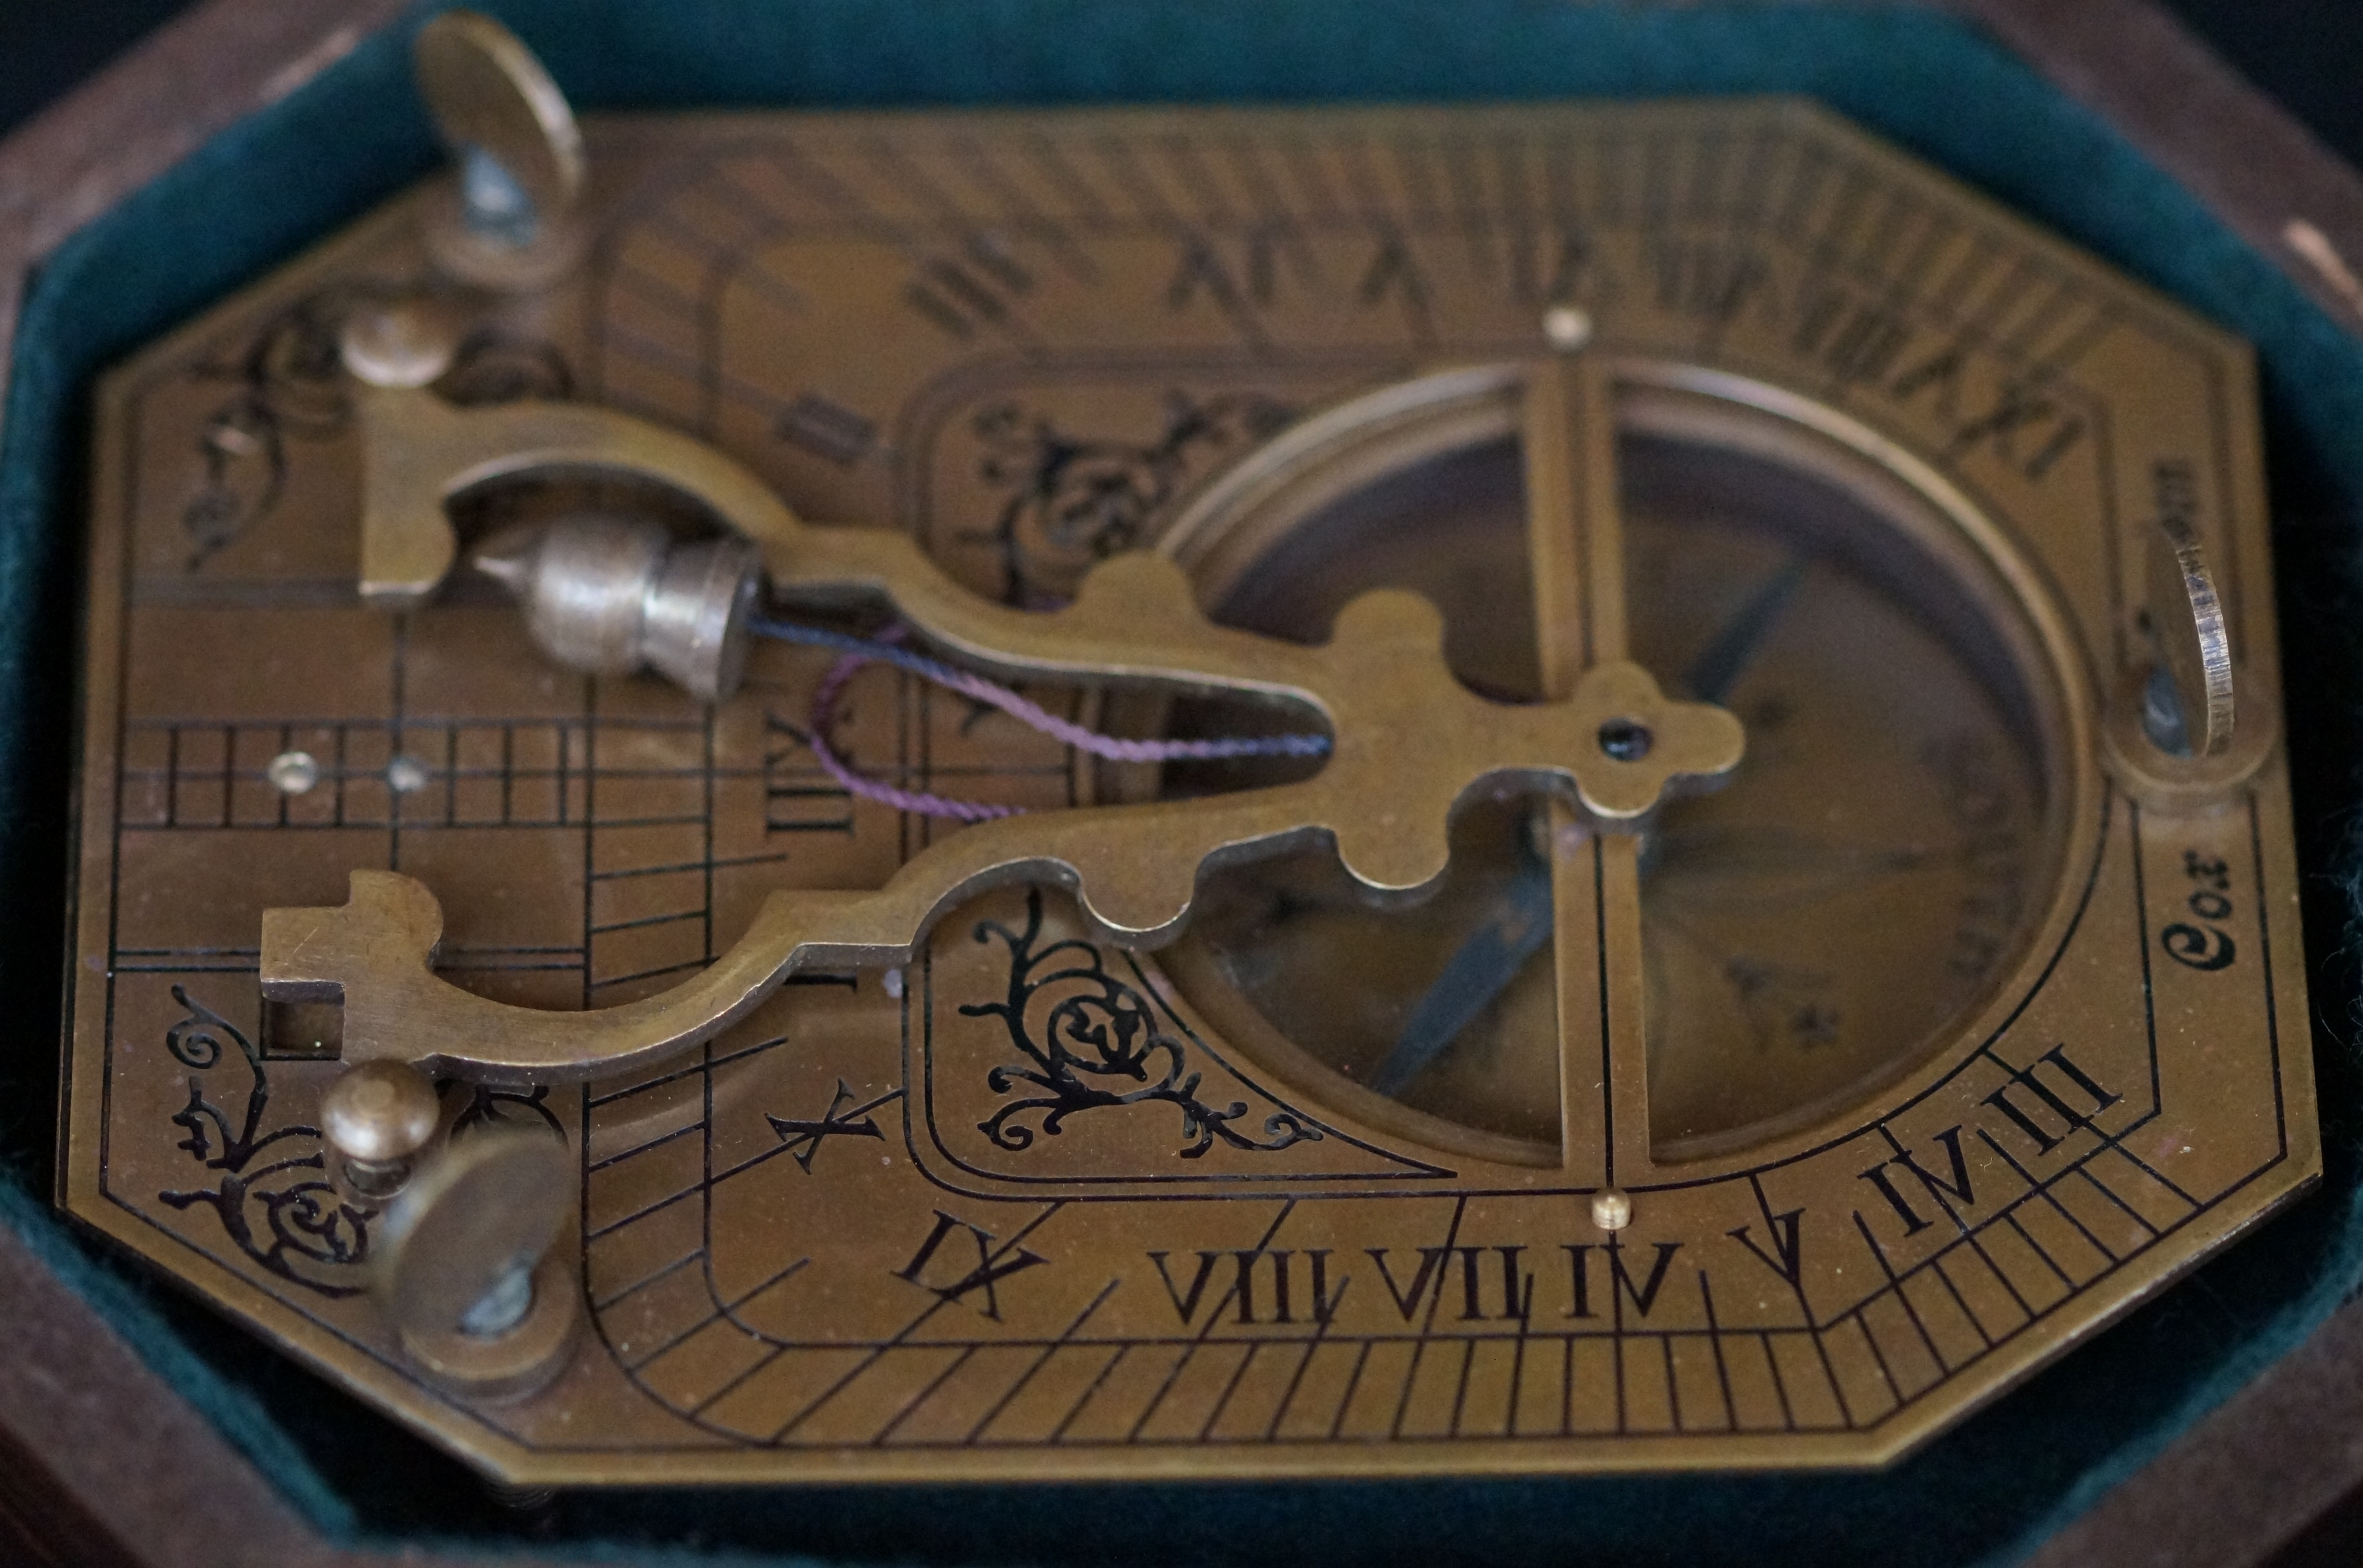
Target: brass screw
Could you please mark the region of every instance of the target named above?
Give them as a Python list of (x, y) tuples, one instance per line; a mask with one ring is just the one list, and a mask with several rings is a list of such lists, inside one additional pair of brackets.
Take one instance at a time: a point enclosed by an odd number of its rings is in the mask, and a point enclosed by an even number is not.
[(1545, 337), (1553, 348), (1562, 353), (1573, 353), (1587, 346), (1592, 337), (1594, 325), (1590, 314), (1578, 307), (1563, 304), (1551, 307), (1545, 312), (1542, 322)]
[(414, 1157), (428, 1143), (439, 1124), (441, 1106), (432, 1083), (416, 1068), (399, 1061), (379, 1060), (355, 1066), (338, 1078), (322, 1099), (320, 1113), (322, 1137), (345, 1159), (345, 1174), (354, 1189), (373, 1198), (390, 1196), (408, 1180)]
[(448, 370), (458, 349), (458, 332), (443, 313), (423, 300), (406, 300), (360, 310), (343, 323), (338, 337), (339, 358), (349, 373), (369, 385), (395, 389), (410, 389), (430, 385)]

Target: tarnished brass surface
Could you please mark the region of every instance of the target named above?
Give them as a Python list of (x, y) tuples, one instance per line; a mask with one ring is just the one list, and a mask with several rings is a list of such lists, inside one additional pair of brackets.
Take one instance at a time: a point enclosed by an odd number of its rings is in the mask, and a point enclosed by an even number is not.
[[(422, 190), (144, 351), (105, 383), (98, 425), (65, 1204), (360, 1394), (518, 1482), (1389, 1474), (1880, 1463), (1995, 1395), (2299, 1191), (2318, 1171), (2252, 374), (2242, 345), (1807, 106), (1738, 103), (1514, 109), (593, 120), (581, 265), (545, 292), (471, 297), (453, 363), (428, 389), (363, 387), (338, 364), (340, 324), (436, 279)], [(760, 644), (738, 695), (709, 708), (651, 678), (581, 678), (548, 662), (499, 589), (451, 566), (500, 530), (583, 506), (753, 538), (785, 613), (889, 603), (931, 644), (1107, 726), (1197, 734), (1270, 718), (1336, 737), (1319, 765), (1102, 765), (882, 668), (856, 678), (837, 738), (861, 768), (1034, 811), (957, 830), (847, 798), (812, 762), (805, 726), (826, 654)], [(376, 1211), (326, 1172), (316, 1109), (346, 1064), (388, 1056), (477, 1080), (448, 1147), (518, 1119), (564, 1135), (582, 1191), (547, 1276), (578, 1281), (586, 1327), (546, 1386), (468, 1394), (467, 1344), (410, 1349), (365, 1289)], [(2224, 750), (2162, 755), (2138, 705), (2161, 649), (2150, 541), (2165, 526), (2203, 558), (2236, 710)], [(1644, 715), (1659, 739), (1633, 790), (1600, 760), (1601, 721)], [(1747, 736), (1725, 790), (1658, 804), (1666, 776), (1722, 767)], [(1420, 1046), (1423, 1002), (1472, 986), (1458, 1032)], [(1589, 342), (1547, 359), (1539, 325), (1555, 306), (1585, 313)]]
[[(342, 1003), (345, 1061), (400, 1058), (490, 1081), (572, 1081), (648, 1065), (704, 1041), (746, 1016), (789, 976), (829, 965), (902, 965), (929, 927), (956, 902), (1014, 882), (1065, 888), (1101, 934), (1138, 949), (1157, 945), (1182, 927), (1202, 867), (1310, 845), (1336, 854), (1345, 871), (1372, 893), (1415, 897), (1444, 874), (1449, 816), (1474, 791), (1561, 792), (1603, 829), (1636, 828), (1668, 790), (1719, 779), (1740, 760), (1740, 726), (1721, 708), (1665, 701), (1647, 670), (1612, 655), (1584, 662), (1559, 701), (1521, 706), (1484, 701), (1456, 681), (1441, 657), (1442, 624), (1431, 604), (1399, 591), (1367, 594), (1344, 609), (1327, 645), (1315, 650), (1230, 632), (1204, 620), (1180, 569), (1156, 554), (1122, 554), (1085, 575), (1071, 605), (1051, 613), (1008, 609), (957, 585), (902, 535), (878, 529), (807, 529), (752, 476), (715, 450), (607, 409), (538, 404), (453, 414), (425, 392), (368, 390), (360, 394), (364, 540), (444, 532), (447, 498), (505, 475), (596, 470), (661, 482), (704, 505), (763, 549), (774, 598), (788, 602), (872, 592), (937, 641), (1004, 671), (1245, 689), (1305, 704), (1332, 730), (1331, 750), (1315, 778), (1281, 787), (982, 823), (911, 859), (876, 893), (782, 891), (768, 898), (746, 935), (693, 979), (640, 1001), (580, 1013), (519, 1009), (471, 994), (432, 973), (443, 918), (427, 887), (390, 872), (357, 870), (342, 908), (265, 911), (259, 973), (267, 999)], [(1600, 737), (1610, 723), (1639, 725), (1647, 750), (1628, 759), (1609, 754)], [(1622, 607), (1594, 612), (1589, 646), (1614, 649)], [(1530, 434), (1529, 444), (1585, 439), (1563, 414)], [(1591, 521), (1601, 550), (1614, 551), (1613, 498)], [(1536, 379), (1553, 392), (1577, 370), (1552, 362)], [(1544, 502), (1538, 519), (1576, 508)]]

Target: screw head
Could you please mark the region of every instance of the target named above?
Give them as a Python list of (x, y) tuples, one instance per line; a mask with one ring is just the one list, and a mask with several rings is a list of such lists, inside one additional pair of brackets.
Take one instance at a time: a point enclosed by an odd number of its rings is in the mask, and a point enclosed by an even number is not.
[(388, 786), (398, 794), (415, 793), (426, 788), (431, 779), (431, 772), (427, 764), (414, 756), (403, 755), (395, 756), (386, 768), (385, 776)]
[(320, 1124), (323, 1139), (349, 1160), (373, 1166), (406, 1160), (427, 1145), (438, 1125), (441, 1107), (432, 1083), (414, 1066), (389, 1059), (359, 1064), (339, 1077), (321, 1099)]
[(1633, 1206), (1629, 1197), (1618, 1189), (1603, 1188), (1593, 1196), (1591, 1202), (1591, 1210), (1593, 1222), (1603, 1231), (1612, 1232), (1618, 1231), (1628, 1226), (1632, 1219)]
[(421, 302), (403, 302), (359, 311), (344, 323), (338, 337), (339, 357), (348, 371), (367, 384), (392, 389), (425, 387), (438, 379), (450, 365), (458, 348), (457, 334), (438, 311)]
[(274, 756), (266, 767), (266, 777), (272, 787), (283, 794), (293, 796), (306, 793), (317, 784), (320, 775), (319, 764), (310, 754), (300, 750), (290, 750)]
[(1553, 348), (1563, 353), (1576, 352), (1585, 347), (1592, 337), (1594, 326), (1590, 314), (1573, 305), (1561, 304), (1549, 307), (1542, 317), (1543, 335)]
[(1630, 719), (1615, 719), (1603, 723), (1598, 732), (1598, 742), (1603, 752), (1613, 759), (1625, 762), (1638, 761), (1647, 756), (1651, 748), (1654, 737), (1647, 726)]

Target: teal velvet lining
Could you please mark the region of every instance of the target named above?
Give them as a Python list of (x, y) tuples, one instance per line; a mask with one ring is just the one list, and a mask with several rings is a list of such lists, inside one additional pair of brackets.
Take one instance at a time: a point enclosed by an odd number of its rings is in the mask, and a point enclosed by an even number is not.
[(2014, 1560), (2297, 1341), (2362, 1281), (2363, 1073), (2343, 1033), (2355, 1004), (2353, 864), (2342, 824), (2357, 788), (2363, 659), (2340, 632), (2359, 600), (2353, 558), (2363, 514), (2363, 348), (2102, 124), (1960, 22), (1929, 13), (1836, 7), (1639, 10), (1523, 0), (492, 0), (582, 107), (1502, 99), (1784, 92), (1812, 95), (2228, 325), (2258, 345), (2265, 370), (2311, 974), (2317, 1022), (2327, 1175), (2323, 1191), (1994, 1408), (1884, 1474), (1309, 1485), (635, 1493), (570, 1496), (525, 1514), (499, 1508), (449, 1463), (61, 1223), (45, 1205), (55, 1001), (72, 695), (68, 678), (90, 389), (102, 367), (427, 170), (433, 149), (407, 84), (407, 27), (373, 39), (292, 97), (236, 127), (61, 248), (34, 282), (19, 329), (0, 452), (0, 877), (8, 891), (0, 975), (21, 1014), (0, 1078), (19, 1115), (0, 1127), (0, 1215), (334, 1537), (578, 1542), (587, 1553), (701, 1562), (817, 1557), (954, 1562), (1349, 1560), (1364, 1562), (1947, 1562)]

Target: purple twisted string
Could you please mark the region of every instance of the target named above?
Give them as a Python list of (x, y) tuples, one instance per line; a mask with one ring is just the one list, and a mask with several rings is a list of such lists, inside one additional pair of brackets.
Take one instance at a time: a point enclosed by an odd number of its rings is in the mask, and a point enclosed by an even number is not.
[(1182, 740), (1136, 740), (1104, 734), (1052, 713), (1007, 687), (897, 646), (905, 633), (896, 626), (871, 640), (793, 623), (759, 619), (749, 624), (755, 634), (799, 645), (837, 649), (841, 655), (815, 689), (810, 723), (812, 750), (825, 771), (849, 793), (907, 812), (974, 823), (1023, 812), (1024, 808), (961, 801), (921, 791), (904, 790), (860, 774), (834, 750), (831, 740), (836, 704), (853, 674), (868, 662), (885, 662), (1003, 712), (1067, 745), (1110, 760), (1137, 763), (1220, 759), (1259, 756), (1323, 756), (1330, 749), (1326, 736), (1310, 734)]

